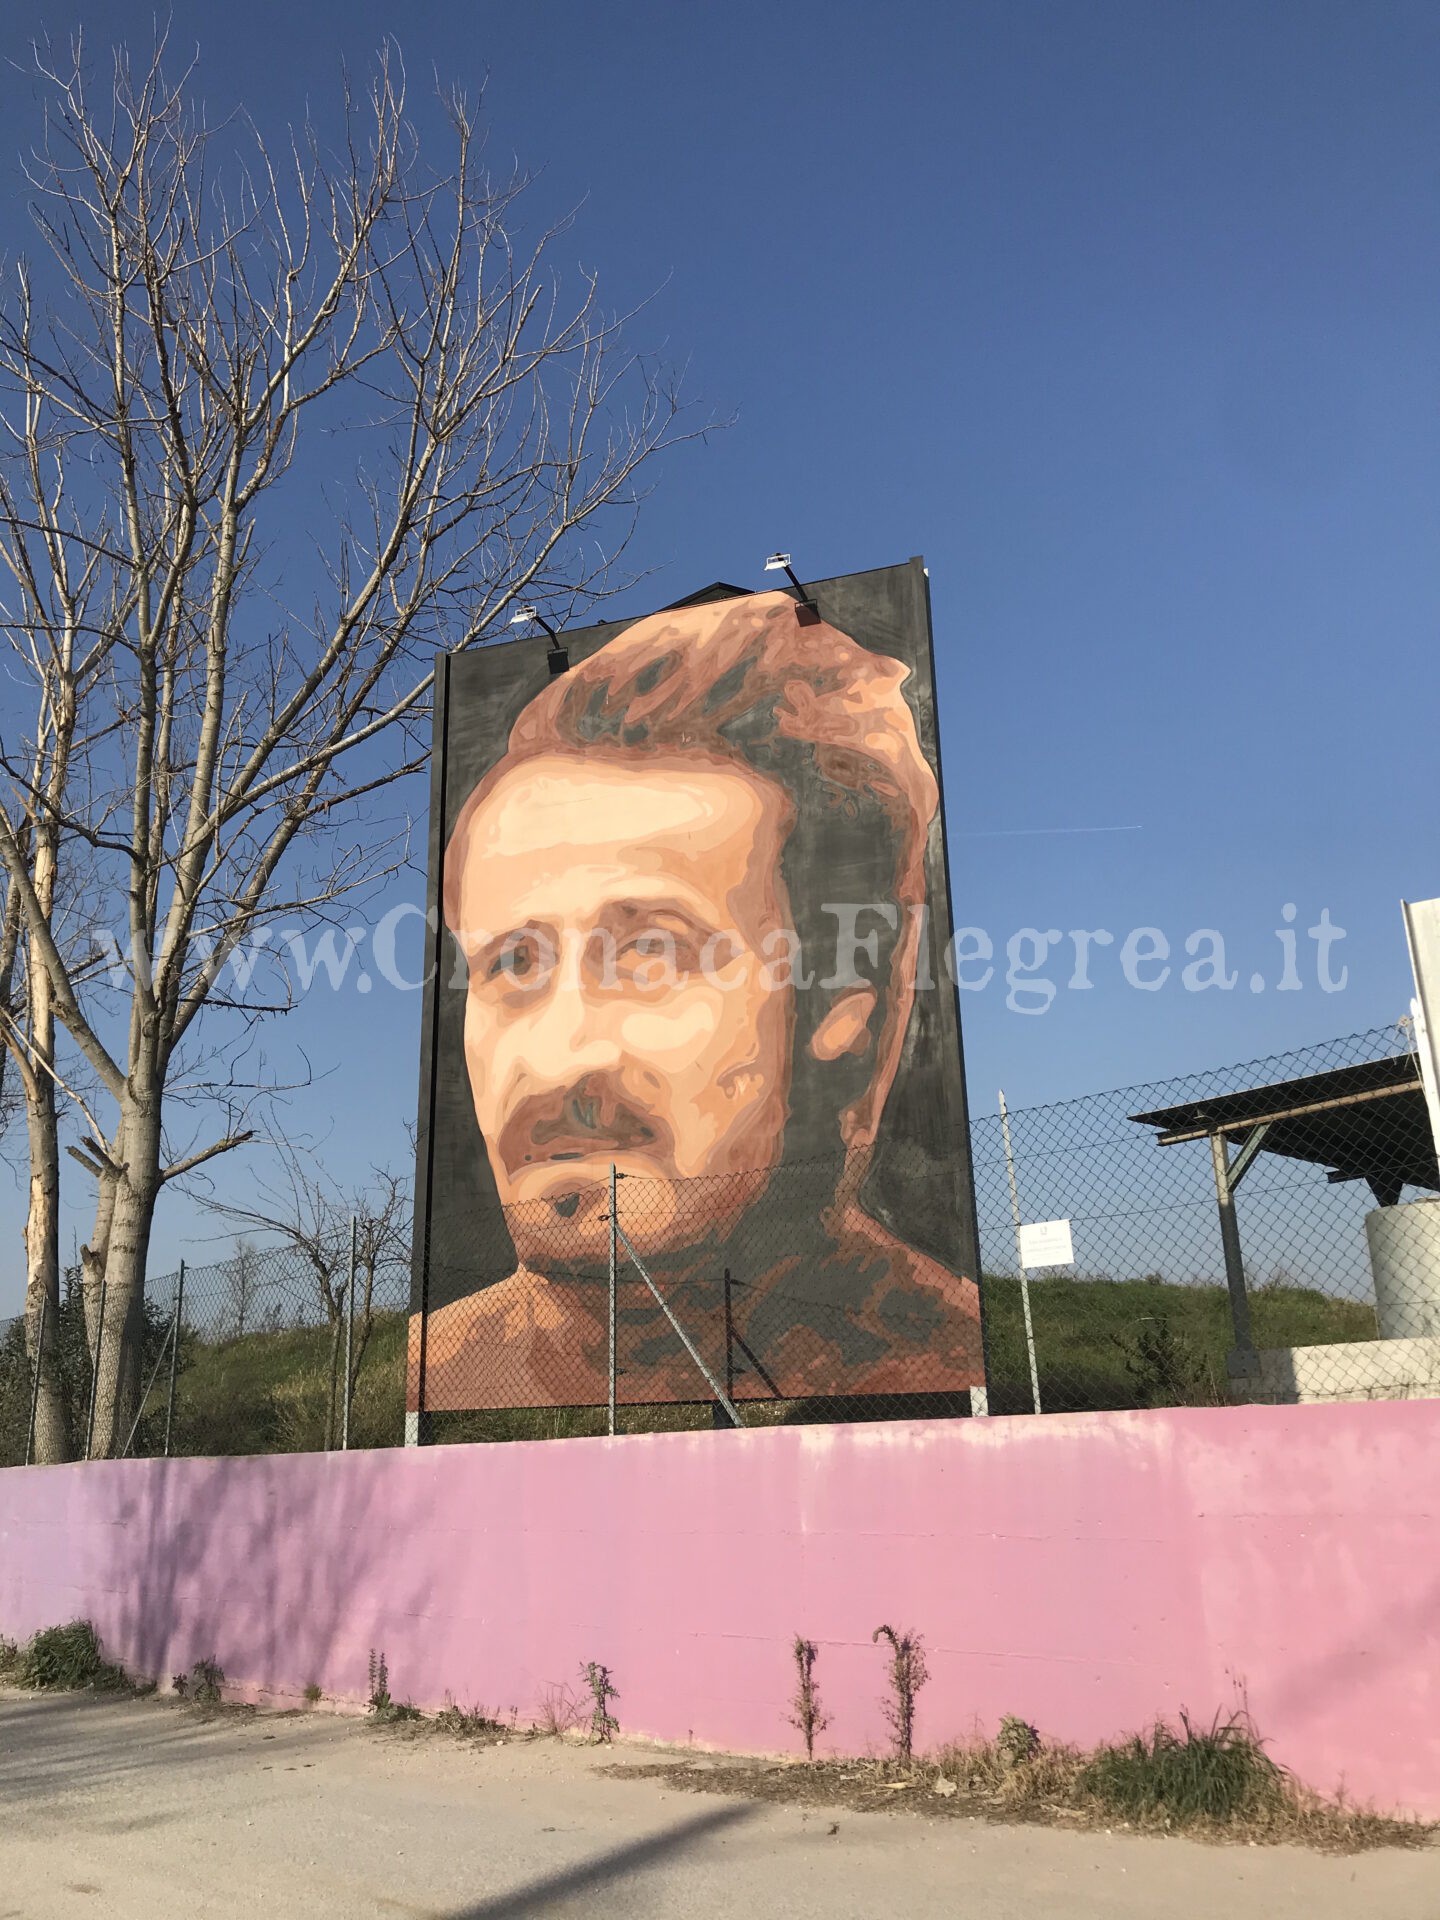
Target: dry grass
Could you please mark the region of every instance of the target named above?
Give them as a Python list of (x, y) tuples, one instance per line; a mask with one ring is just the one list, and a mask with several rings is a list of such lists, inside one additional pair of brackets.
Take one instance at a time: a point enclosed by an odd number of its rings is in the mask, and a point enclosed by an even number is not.
[(489, 1744), (514, 1737), (517, 1731), (514, 1717), (507, 1721), (491, 1715), (477, 1705), (463, 1709), (450, 1699), (444, 1708), (434, 1716), (431, 1724), (436, 1731), (464, 1740)]
[(541, 1700), (536, 1722), (536, 1730), (543, 1735), (554, 1738), (562, 1738), (578, 1729), (587, 1722), (591, 1709), (589, 1703), (582, 1701), (567, 1684), (553, 1684), (548, 1686)]
[(1158, 1726), (1142, 1736), (1089, 1751), (1041, 1740), (1024, 1722), (1007, 1720), (998, 1739), (955, 1743), (908, 1767), (889, 1760), (790, 1762), (684, 1760), (608, 1768), (619, 1777), (663, 1779), (675, 1788), (861, 1811), (903, 1808), (928, 1815), (1186, 1835), (1216, 1842), (1305, 1845), (1328, 1853), (1431, 1845), (1436, 1829), (1426, 1823), (1384, 1816), (1309, 1792), (1269, 1759), (1243, 1719), (1197, 1728), (1184, 1719), (1179, 1730)]

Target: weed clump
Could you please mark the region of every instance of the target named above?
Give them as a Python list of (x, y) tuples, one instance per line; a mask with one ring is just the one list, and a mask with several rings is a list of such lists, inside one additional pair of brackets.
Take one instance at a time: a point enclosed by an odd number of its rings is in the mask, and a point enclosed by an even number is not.
[(1248, 1716), (1240, 1713), (1199, 1726), (1182, 1710), (1178, 1728), (1158, 1721), (1148, 1731), (1086, 1751), (1044, 1740), (1030, 1723), (1007, 1715), (996, 1738), (949, 1747), (936, 1756), (936, 1771), (928, 1783), (943, 1796), (959, 1793), (1002, 1816), (1053, 1817), (1153, 1831), (1192, 1832), (1216, 1838), (1271, 1843), (1295, 1842), (1333, 1851), (1425, 1843), (1431, 1830), (1422, 1823), (1389, 1817), (1317, 1795), (1299, 1783), (1267, 1754)]
[(872, 1643), (884, 1638), (891, 1646), (891, 1657), (887, 1668), (890, 1696), (884, 1703), (884, 1714), (891, 1728), (896, 1759), (903, 1765), (909, 1765), (912, 1759), (915, 1709), (918, 1693), (929, 1677), (921, 1636), (910, 1630), (900, 1635), (889, 1625), (880, 1625), (872, 1635)]
[(190, 1685), (185, 1691), (198, 1707), (218, 1707), (225, 1694), (225, 1670), (218, 1661), (196, 1661), (190, 1671)]
[(434, 1718), (434, 1727), (457, 1738), (502, 1739), (516, 1732), (516, 1719), (513, 1715), (508, 1723), (486, 1713), (478, 1704), (464, 1709), (447, 1696), (447, 1704)]
[(388, 1667), (383, 1649), (378, 1652), (371, 1648), (368, 1662), (369, 1684), (369, 1710), (376, 1720), (384, 1722), (418, 1720), (423, 1717), (418, 1709), (410, 1702), (396, 1702), (390, 1694)]
[(378, 1653), (373, 1648), (369, 1650), (368, 1665), (368, 1704), (371, 1712), (382, 1712), (390, 1708), (392, 1704), (389, 1688), (388, 1666), (383, 1650)]
[(536, 1723), (537, 1730), (543, 1735), (554, 1738), (561, 1738), (580, 1726), (586, 1716), (586, 1708), (583, 1702), (567, 1684), (548, 1684), (541, 1697)]
[(590, 1726), (592, 1735), (597, 1743), (608, 1744), (619, 1729), (619, 1723), (609, 1712), (610, 1702), (619, 1698), (618, 1690), (614, 1688), (608, 1666), (593, 1661), (587, 1663), (583, 1671), (583, 1678), (591, 1693), (593, 1704)]
[(1224, 1721), (1217, 1715), (1208, 1728), (1197, 1727), (1182, 1709), (1179, 1731), (1162, 1722), (1124, 1742), (1099, 1746), (1077, 1775), (1076, 1792), (1116, 1816), (1142, 1825), (1251, 1824), (1274, 1820), (1288, 1804), (1288, 1776), (1266, 1752), (1243, 1716)]
[(813, 1762), (816, 1735), (829, 1725), (829, 1719), (823, 1710), (814, 1671), (818, 1656), (818, 1647), (813, 1643), (797, 1635), (793, 1645), (793, 1654), (797, 1671), (797, 1680), (790, 1721), (801, 1733), (805, 1743), (807, 1760)]
[(1007, 1715), (1002, 1717), (995, 1745), (1004, 1764), (1013, 1771), (1033, 1762), (1040, 1752), (1042, 1743), (1038, 1728), (1018, 1716)]
[(101, 1643), (92, 1623), (83, 1619), (40, 1631), (19, 1651), (12, 1675), (20, 1686), (40, 1690), (61, 1691), (88, 1688), (111, 1690), (126, 1687), (127, 1681), (122, 1669), (104, 1659)]
[(1019, 1716), (1004, 1716), (998, 1735), (992, 1740), (980, 1739), (944, 1748), (935, 1757), (940, 1793), (956, 1791), (995, 1810), (1021, 1816), (1074, 1808), (1076, 1778), (1085, 1758), (1075, 1747), (1044, 1741), (1036, 1728)]

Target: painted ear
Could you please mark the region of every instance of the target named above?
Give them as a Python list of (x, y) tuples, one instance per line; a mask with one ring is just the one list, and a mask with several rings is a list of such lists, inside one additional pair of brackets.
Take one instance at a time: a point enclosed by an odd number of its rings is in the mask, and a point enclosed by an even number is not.
[(869, 1051), (872, 1041), (870, 1025), (878, 999), (877, 990), (866, 982), (839, 993), (817, 1027), (809, 1042), (809, 1051), (818, 1061), (833, 1061), (845, 1055), (863, 1055)]

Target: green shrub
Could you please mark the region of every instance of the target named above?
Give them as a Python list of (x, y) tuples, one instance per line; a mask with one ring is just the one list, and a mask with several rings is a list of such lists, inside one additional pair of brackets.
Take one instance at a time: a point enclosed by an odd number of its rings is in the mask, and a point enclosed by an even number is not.
[(1014, 1769), (1027, 1765), (1039, 1755), (1042, 1739), (1036, 1726), (1017, 1716), (1007, 1715), (1002, 1718), (995, 1744), (1002, 1761), (1007, 1767)]
[(1160, 1721), (1148, 1732), (1095, 1750), (1081, 1770), (1077, 1783), (1078, 1793), (1117, 1817), (1149, 1825), (1159, 1818), (1177, 1826), (1202, 1822), (1235, 1825), (1276, 1818), (1288, 1804), (1287, 1775), (1267, 1754), (1246, 1718), (1214, 1719), (1208, 1728), (1197, 1728), (1182, 1710), (1179, 1731)]
[(40, 1690), (73, 1690), (86, 1687), (111, 1688), (126, 1684), (122, 1670), (104, 1660), (100, 1641), (91, 1622), (79, 1620), (61, 1626), (40, 1630), (22, 1650), (15, 1668), (15, 1677), (20, 1686)]
[(187, 1693), (189, 1698), (201, 1705), (215, 1705), (221, 1703), (225, 1674), (219, 1663), (212, 1658), (203, 1658), (196, 1661), (192, 1666)]

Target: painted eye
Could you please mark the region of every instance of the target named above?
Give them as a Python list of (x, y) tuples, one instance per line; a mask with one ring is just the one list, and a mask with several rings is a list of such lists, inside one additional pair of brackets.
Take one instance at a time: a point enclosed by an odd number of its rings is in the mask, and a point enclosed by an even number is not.
[(507, 941), (491, 962), (488, 972), (489, 978), (506, 977), (524, 979), (533, 975), (538, 965), (538, 950), (533, 938), (521, 936)]
[(621, 942), (617, 950), (617, 957), (622, 975), (647, 987), (659, 987), (673, 983), (676, 971), (676, 944), (671, 936), (659, 931), (650, 931), (634, 935)]

